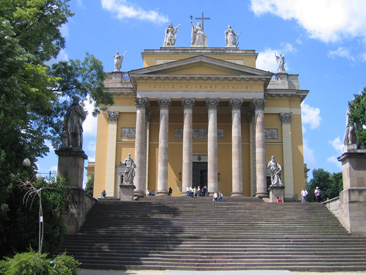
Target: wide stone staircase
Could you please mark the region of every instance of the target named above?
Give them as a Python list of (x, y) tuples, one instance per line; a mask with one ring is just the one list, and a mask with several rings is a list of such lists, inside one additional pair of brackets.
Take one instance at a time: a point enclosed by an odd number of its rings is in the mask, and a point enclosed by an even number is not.
[(267, 269), (275, 270), (282, 269), (294, 271), (355, 271), (366, 270), (366, 238), (349, 234), (342, 226), (333, 214), (324, 206), (318, 203), (267, 203), (255, 198), (225, 198), (223, 202), (212, 202), (211, 198), (163, 197), (146, 197), (134, 202), (122, 202), (115, 200), (101, 200), (93, 207), (80, 231), (76, 234), (67, 236), (60, 251), (66, 251), (82, 263), (81, 267), (88, 269), (169, 269), (192, 270), (244, 270)]

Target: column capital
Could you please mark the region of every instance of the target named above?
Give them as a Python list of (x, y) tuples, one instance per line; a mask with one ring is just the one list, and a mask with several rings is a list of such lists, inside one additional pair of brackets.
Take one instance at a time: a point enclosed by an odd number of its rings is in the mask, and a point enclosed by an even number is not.
[(108, 118), (108, 122), (117, 122), (119, 116), (119, 112), (117, 111), (113, 112), (109, 111), (107, 112)]
[(265, 106), (266, 100), (267, 99), (262, 98), (264, 99), (255, 99), (253, 100), (253, 104), (255, 108), (255, 110), (259, 110), (263, 111)]
[(290, 113), (280, 113), (280, 118), (281, 116), (282, 123), (291, 123), (292, 116), (292, 112), (288, 112)]
[(158, 103), (161, 109), (168, 109), (171, 105), (171, 99), (169, 98), (158, 98)]
[(195, 101), (195, 99), (193, 98), (182, 98), (182, 104), (185, 110), (186, 108), (188, 109), (192, 109), (194, 105)]
[(229, 106), (231, 106), (233, 110), (240, 110), (243, 102), (243, 99), (235, 98), (231, 98), (229, 101)]
[(218, 98), (206, 98), (206, 106), (210, 109), (217, 109), (217, 107), (219, 103), (220, 99)]
[(148, 101), (147, 97), (136, 97), (134, 98), (135, 104), (137, 109), (143, 109), (147, 107), (148, 105)]

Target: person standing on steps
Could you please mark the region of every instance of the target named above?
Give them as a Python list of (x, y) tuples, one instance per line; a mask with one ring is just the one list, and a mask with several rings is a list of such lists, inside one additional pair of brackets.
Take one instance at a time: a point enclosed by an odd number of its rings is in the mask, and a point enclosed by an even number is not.
[(321, 202), (321, 191), (319, 187), (317, 186), (315, 190), (314, 191), (315, 196), (316, 200), (316, 202)]
[(301, 191), (302, 199), (302, 203), (303, 203), (307, 202), (307, 198), (308, 192), (305, 188)]
[(222, 202), (223, 200), (223, 195), (219, 190), (219, 201)]
[(217, 192), (215, 192), (213, 196), (213, 202), (217, 202), (218, 196)]

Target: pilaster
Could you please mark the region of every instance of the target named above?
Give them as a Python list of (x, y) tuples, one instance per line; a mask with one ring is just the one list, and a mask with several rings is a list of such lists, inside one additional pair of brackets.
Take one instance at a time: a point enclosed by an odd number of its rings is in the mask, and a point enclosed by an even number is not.
[(114, 197), (116, 193), (115, 192), (116, 165), (116, 152), (117, 130), (117, 123), (119, 115), (119, 112), (107, 112), (108, 117), (108, 121), (107, 152), (106, 167), (105, 190), (108, 197)]
[(291, 130), (291, 126), (292, 112), (288, 113), (280, 113), (282, 124), (283, 147), (283, 156), (284, 160), (283, 167), (283, 182), (285, 186), (285, 198), (292, 198), (294, 191), (294, 184), (293, 165), (292, 142)]

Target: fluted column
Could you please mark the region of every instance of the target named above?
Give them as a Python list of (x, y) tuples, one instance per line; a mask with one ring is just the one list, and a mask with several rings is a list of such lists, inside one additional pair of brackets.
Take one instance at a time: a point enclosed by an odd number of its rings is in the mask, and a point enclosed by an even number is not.
[(229, 103), (232, 108), (232, 196), (243, 196), (243, 184), (242, 163), (242, 144), (241, 121), (241, 108), (243, 100), (241, 99), (230, 99)]
[(146, 186), (146, 108), (148, 104), (147, 98), (139, 98), (135, 97), (135, 104), (137, 109), (136, 112), (136, 126), (135, 149), (135, 157), (136, 171), (134, 181), (136, 188), (134, 191), (135, 194), (139, 196), (146, 196)]
[(169, 113), (169, 108), (171, 104), (171, 98), (159, 98), (158, 101), (160, 108), (160, 117), (159, 140), (159, 148), (158, 171), (158, 186), (157, 195), (168, 195), (168, 143)]
[(219, 103), (219, 98), (206, 98), (206, 104), (208, 108), (208, 189), (209, 193), (213, 194), (213, 193), (218, 191), (218, 159), (217, 136), (217, 107)]
[(184, 109), (184, 114), (183, 137), (183, 151), (182, 184), (182, 196), (186, 196), (186, 190), (188, 186), (191, 187), (192, 185), (192, 178), (193, 168), (192, 164), (193, 160), (192, 149), (192, 111), (195, 100), (192, 98), (182, 98), (182, 102)]
[(116, 151), (117, 129), (117, 123), (119, 115), (119, 112), (108, 112), (108, 128), (106, 160), (106, 170), (105, 185), (105, 189), (107, 196), (113, 197), (115, 196), (115, 192), (116, 158)]
[(280, 113), (282, 124), (283, 147), (283, 152), (284, 162), (282, 166), (283, 170), (283, 175), (282, 173), (283, 181), (285, 188), (285, 198), (292, 198), (294, 194), (294, 185), (293, 166), (292, 143), (291, 128), (291, 124), (292, 112), (288, 113)]
[(264, 99), (254, 99), (253, 103), (255, 107), (255, 123), (256, 151), (256, 172), (257, 188), (256, 197), (268, 197), (267, 189), (266, 176), (266, 162), (265, 155), (266, 157), (265, 142), (264, 119), (264, 108), (266, 100)]

